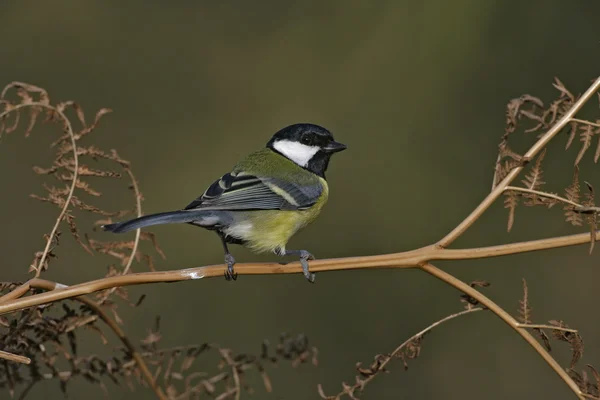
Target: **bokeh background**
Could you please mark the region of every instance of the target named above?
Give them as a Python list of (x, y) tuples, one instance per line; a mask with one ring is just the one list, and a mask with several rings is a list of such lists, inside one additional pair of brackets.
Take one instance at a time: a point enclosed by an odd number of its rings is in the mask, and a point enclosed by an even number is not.
[[(349, 149), (334, 157), (328, 175), (331, 191), (330, 202), (317, 222), (296, 236), (289, 246), (308, 249), (319, 258), (376, 254), (407, 250), (433, 242), (451, 230), (489, 192), (498, 142), (504, 126), (504, 108), (507, 101), (526, 92), (550, 101), (557, 95), (551, 84), (556, 75), (574, 92), (582, 92), (599, 73), (598, 2), (530, 1), (273, 1), (256, 2), (230, 1), (210, 2), (73, 1), (35, 2), (4, 1), (0, 4), (1, 50), (0, 86), (17, 79), (45, 87), (55, 100), (77, 100), (91, 116), (100, 106), (114, 109), (93, 136), (96, 146), (116, 149), (131, 162), (145, 197), (144, 213), (181, 208), (249, 151), (260, 148), (276, 130), (293, 122), (308, 121), (328, 127)], [(158, 314), (162, 316), (163, 345), (215, 342), (239, 352), (258, 352), (263, 338), (276, 342), (279, 332), (304, 333), (319, 350), (320, 365), (271, 369), (274, 392), (267, 395), (257, 379), (254, 399), (317, 399), (316, 385), (322, 383), (327, 393), (337, 393), (342, 381), (353, 382), (357, 360), (368, 364), (376, 353), (385, 353), (433, 321), (462, 308), (457, 291), (416, 270), (370, 270), (319, 274), (315, 285), (306, 284), (302, 276), (242, 276), (234, 285), (221, 279), (132, 288), (130, 296), (149, 295), (140, 308), (119, 307), (127, 332), (134, 340), (144, 336)], [(380, 376), (364, 391), (364, 399), (412, 398), (477, 399), (563, 399), (573, 394), (517, 335), (490, 313), (477, 313), (444, 325), (426, 338), (421, 356), (404, 372), (400, 361), (390, 364), (390, 374)], [(509, 311), (516, 313), (523, 278), (528, 279), (535, 320), (562, 319), (581, 330), (586, 345), (583, 363), (600, 365), (600, 323), (597, 312), (599, 271), (597, 252), (588, 257), (586, 246), (495, 259), (437, 264), (466, 281), (481, 279), (493, 282), (486, 292)], [(31, 259), (54, 220), (57, 209), (29, 198), (28, 193), (43, 193), (32, 165), (48, 165), (53, 158), (47, 147), (58, 132), (41, 127), (28, 139), (14, 134), (0, 144), (1, 209), (3, 255), (2, 280), (24, 280)], [(498, 203), (455, 245), (460, 246), (488, 245), (579, 232), (564, 223), (560, 210), (518, 209), (514, 231), (506, 234), (506, 211)], [(215, 234), (188, 226), (153, 227), (168, 258), (157, 262), (157, 269), (174, 269), (222, 262), (222, 249)], [(65, 237), (47, 277), (69, 285), (103, 276), (111, 259), (100, 254), (92, 258)], [(547, 190), (560, 191), (569, 183), (578, 143), (566, 153), (561, 136), (548, 148), (546, 174)], [(122, 180), (104, 200), (107, 207), (131, 208), (131, 196)], [(68, 385), (71, 398), (103, 399), (99, 388), (78, 380)], [(151, 399), (150, 390), (118, 388), (108, 383), (110, 399)], [(56, 381), (35, 387), (28, 398), (63, 399)], [(120, 344), (109, 334), (111, 344), (102, 346), (94, 335), (80, 345), (89, 351), (108, 354)], [(583, 161), (584, 178), (599, 187), (598, 173), (590, 158)], [(234, 247), (237, 261), (275, 260)], [(564, 366), (571, 359), (566, 345), (557, 344), (554, 351)], [(91, 221), (81, 229), (94, 235)]]

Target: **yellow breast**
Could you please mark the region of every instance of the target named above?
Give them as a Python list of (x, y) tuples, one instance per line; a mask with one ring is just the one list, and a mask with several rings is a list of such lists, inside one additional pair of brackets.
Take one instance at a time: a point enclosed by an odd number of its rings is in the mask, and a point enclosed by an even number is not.
[(328, 187), (327, 183), (324, 179), (320, 178), (320, 182), (323, 186), (323, 191), (317, 202), (310, 208), (303, 210), (286, 211), (278, 210), (265, 210), (244, 212), (244, 217), (245, 223), (242, 227), (238, 227), (238, 232), (231, 232), (231, 236), (236, 236), (246, 241), (246, 246), (253, 251), (258, 253), (262, 252), (285, 251), (285, 247), (290, 238), (301, 229), (310, 223), (317, 217), (328, 198)]

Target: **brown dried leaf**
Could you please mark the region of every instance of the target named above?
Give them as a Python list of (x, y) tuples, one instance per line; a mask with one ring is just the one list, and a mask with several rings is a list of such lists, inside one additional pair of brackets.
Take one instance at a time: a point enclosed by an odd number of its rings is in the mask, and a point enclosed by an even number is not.
[(76, 183), (76, 188), (82, 190), (91, 195), (97, 197), (101, 195), (101, 193), (91, 188), (91, 187), (88, 183), (78, 179)]
[(541, 329), (537, 328), (532, 329), (536, 332), (544, 344), (544, 345), (548, 352), (552, 351), (552, 349), (548, 335)]
[(563, 83), (556, 77), (555, 78), (555, 83), (552, 83), (554, 87), (561, 92), (561, 97), (565, 97), (572, 101), (574, 101), (574, 97), (571, 93), (571, 92), (567, 90)]
[(89, 247), (82, 241), (77, 227), (75, 223), (75, 216), (69, 212), (68, 211), (65, 215), (65, 219), (69, 227), (69, 229), (76, 242), (81, 245), (83, 249), (91, 255), (93, 255), (93, 254)]
[[(600, 158), (600, 135), (599, 136), (599, 137), (596, 149), (594, 156), (594, 163), (597, 163)], [(600, 134), (600, 130), (600, 128), (596, 128), (595, 133), (596, 135)], [(600, 120), (596, 120), (596, 124), (600, 123)]]
[(507, 191), (505, 194), (504, 207), (508, 209), (509, 211), (507, 229), (508, 232), (510, 232), (514, 223), (515, 213), (516, 208), (519, 202), (519, 197), (515, 191)]
[(546, 149), (544, 149), (537, 158), (535, 164), (529, 172), (521, 182), (529, 189), (534, 190), (539, 190), (541, 186), (546, 183), (542, 180), (543, 176), (543, 170), (542, 172), (541, 164), (546, 154)]
[(523, 284), (523, 299), (519, 301), (519, 318), (522, 323), (526, 324), (530, 324), (532, 320), (531, 319), (531, 313), (532, 309), (529, 303), (528, 292), (528, 287), (525, 279), (523, 278), (522, 282)]
[(570, 147), (576, 135), (578, 128), (578, 124), (575, 122), (571, 122), (570, 125), (570, 130), (569, 137), (566, 144), (565, 149), (566, 151)]
[(166, 257), (163, 251), (160, 247), (156, 238), (155, 234), (150, 232), (142, 231), (140, 234), (140, 238), (143, 240), (147, 240), (152, 242), (155, 251), (160, 255), (162, 259), (166, 259)]
[(596, 389), (600, 388), (600, 376), (599, 372), (592, 366), (593, 365), (587, 364), (588, 369), (589, 369), (593, 376), (596, 382), (595, 387), (596, 385)]
[(14, 132), (17, 128), (20, 120), (20, 116), (21, 114), (20, 110), (18, 110), (14, 112), (14, 115), (13, 124), (4, 129), (7, 134)]
[(24, 136), (27, 137), (30, 135), (36, 123), (37, 119), (37, 118), (41, 112), (42, 111), (40, 107), (30, 107), (30, 117), (28, 126), (26, 129)]
[(108, 108), (102, 108), (96, 113), (93, 125), (91, 126), (95, 127), (97, 126), (103, 116), (105, 115), (113, 112), (113, 110)]
[(83, 111), (81, 107), (76, 103), (72, 103), (72, 107), (75, 111), (80, 122), (84, 128), (86, 127), (85, 116)]
[[(580, 192), (579, 175), (579, 168), (576, 166), (574, 171), (573, 180), (571, 185), (565, 189), (565, 197), (569, 200), (575, 203), (580, 204), (580, 200), (581, 196)], [(579, 226), (583, 225), (583, 219), (580, 213), (576, 212), (571, 205), (566, 205), (562, 208), (565, 212), (566, 221), (570, 223), (575, 226)]]
[(592, 138), (594, 134), (593, 127), (589, 125), (585, 125), (581, 127), (580, 139), (583, 144), (577, 156), (574, 164), (577, 166), (583, 157), (584, 155), (591, 145)]
[[(590, 231), (590, 247), (589, 252), (592, 253), (596, 240), (596, 234), (598, 222), (598, 216), (597, 212), (591, 212), (586, 214), (586, 220), (588, 224)], [(595, 201), (594, 190), (592, 186), (588, 181), (584, 181), (587, 187), (588, 191), (586, 194), (586, 198), (583, 203), (584, 206), (589, 207), (595, 207)]]
[(502, 181), (513, 169), (522, 165), (521, 161), (511, 159), (506, 161), (498, 163), (496, 170), (496, 184)]
[[(571, 363), (570, 364), (570, 368), (573, 369), (581, 358), (583, 354), (584, 346), (583, 340), (579, 333), (572, 332), (561, 330), (552, 330), (552, 337), (557, 340), (566, 342), (570, 344), (572, 355)], [(551, 320), (548, 322), (552, 325), (563, 328), (569, 328), (568, 325), (561, 320)]]

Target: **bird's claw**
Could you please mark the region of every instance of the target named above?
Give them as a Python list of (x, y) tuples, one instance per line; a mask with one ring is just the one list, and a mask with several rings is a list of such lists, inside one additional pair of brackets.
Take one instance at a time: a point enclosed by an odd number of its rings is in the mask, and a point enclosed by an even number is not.
[(235, 261), (234, 257), (230, 254), (226, 254), (228, 255), (225, 255), (225, 263), (227, 264), (227, 268), (225, 272), (224, 271), (224, 276), (227, 281), (236, 280), (237, 280), (237, 278), (238, 274), (234, 272), (234, 268)]
[(316, 275), (315, 273), (311, 273), (309, 270), (309, 265), (308, 260), (314, 260), (315, 258), (312, 254), (305, 250), (301, 250), (300, 253), (300, 262), (302, 267), (303, 273), (305, 277), (310, 283), (314, 283)]

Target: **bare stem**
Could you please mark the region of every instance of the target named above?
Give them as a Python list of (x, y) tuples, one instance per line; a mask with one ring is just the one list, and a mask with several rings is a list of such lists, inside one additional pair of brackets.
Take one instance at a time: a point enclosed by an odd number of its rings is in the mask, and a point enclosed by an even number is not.
[[(134, 194), (136, 201), (136, 217), (142, 217), (141, 199), (142, 197), (138, 185), (137, 181), (130, 168), (126, 167), (125, 169), (129, 176), (132, 183)], [(126, 265), (121, 274), (122, 275), (127, 275), (130, 270), (136, 255), (140, 240), (141, 234), (141, 228), (136, 229), (133, 244), (129, 258)], [(100, 301), (100, 303), (104, 303), (109, 296), (114, 293), (117, 287), (113, 287), (106, 293)], [(2, 299), (0, 297), (0, 302)]]
[(592, 122), (591, 121), (574, 118), (571, 118), (571, 121), (574, 122), (580, 123), (580, 124), (592, 126), (600, 128), (600, 124)]
[[(381, 255), (317, 260), (311, 261), (310, 266), (311, 271), (316, 272), (358, 269), (393, 268), (414, 268), (420, 264), (435, 260), (461, 260), (487, 258), (589, 243), (590, 239), (589, 233), (558, 237), (503, 245), (465, 249), (447, 249), (431, 246), (405, 252)], [(215, 277), (222, 278), (226, 266), (222, 264), (167, 271), (137, 273), (103, 278), (23, 298), (3, 299), (14, 291), (0, 298), (0, 315), (35, 306), (117, 287), (154, 283), (164, 283)], [(236, 272), (241, 275), (302, 273), (302, 268), (299, 261), (285, 265), (274, 263), (244, 263), (236, 264)], [(600, 241), (600, 230), (595, 236)], [(27, 288), (28, 282), (22, 285)], [(14, 290), (22, 291), (21, 287)]]
[(0, 359), (4, 359), (10, 361), (12, 361), (25, 364), (30, 364), (31, 360), (30, 358), (24, 356), (18, 355), (4, 351), (0, 350)]
[(545, 329), (562, 331), (572, 333), (578, 333), (578, 330), (570, 328), (567, 328), (558, 326), (543, 324), (528, 324), (518, 323), (517, 326), (518, 328), (529, 329)]
[(562, 197), (555, 194), (531, 189), (513, 186), (506, 186), (504, 190), (505, 192), (509, 191), (513, 191), (527, 193), (535, 195), (542, 197), (554, 199), (563, 203), (571, 205), (575, 208), (582, 208), (586, 207), (577, 203)]

